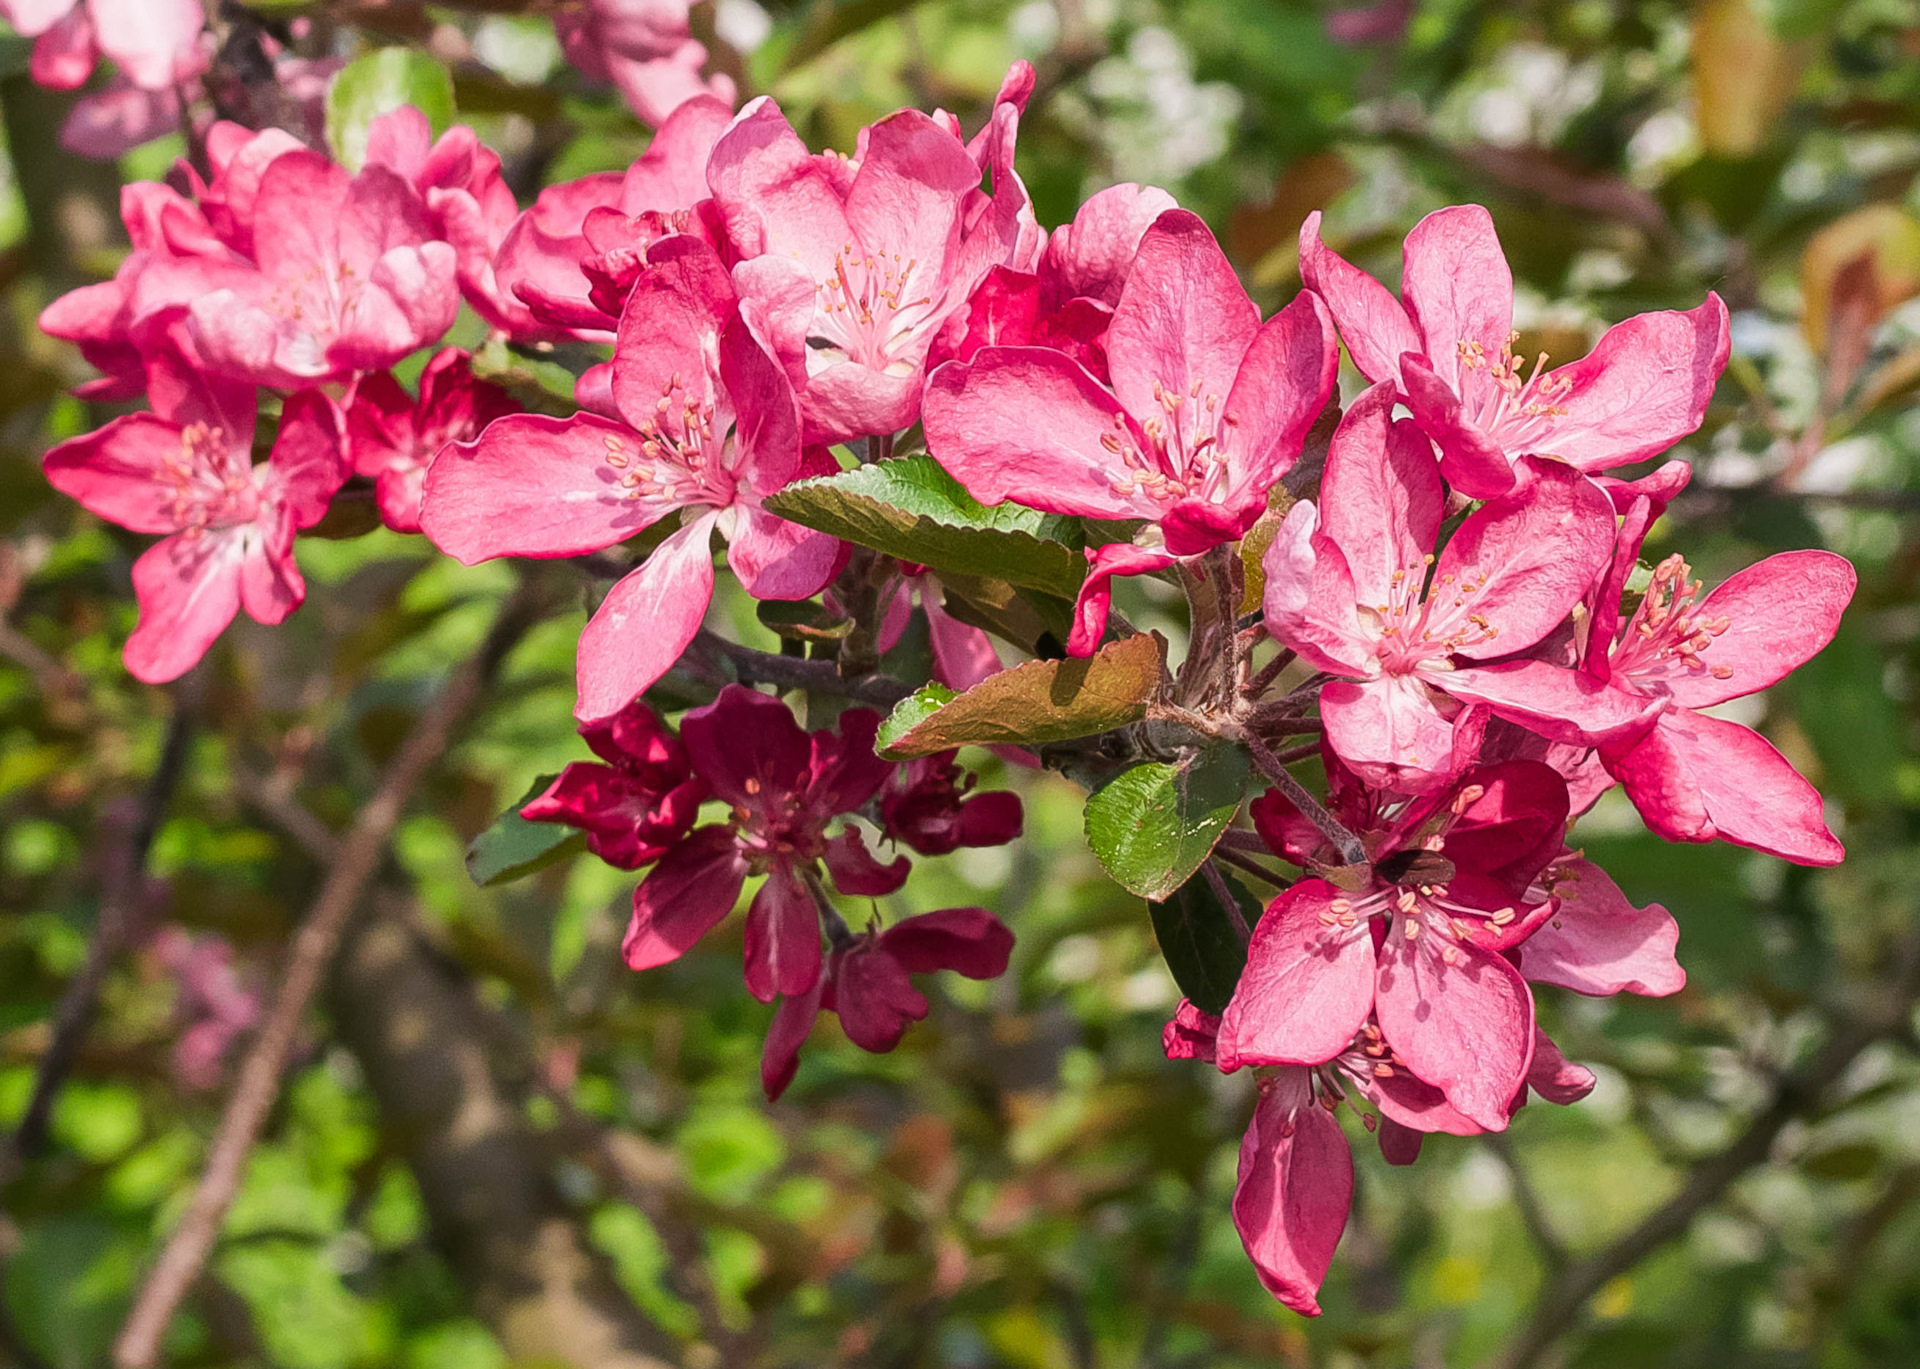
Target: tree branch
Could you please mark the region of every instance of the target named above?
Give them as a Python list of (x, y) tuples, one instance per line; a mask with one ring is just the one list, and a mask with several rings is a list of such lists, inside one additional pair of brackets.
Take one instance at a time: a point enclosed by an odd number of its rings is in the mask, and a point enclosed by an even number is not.
[(1717, 1200), (1749, 1170), (1765, 1162), (1777, 1137), (1790, 1121), (1818, 1106), (1832, 1085), (1870, 1044), (1902, 1029), (1920, 988), (1920, 940), (1904, 944), (1891, 992), (1875, 1011), (1840, 1018), (1820, 1052), (1779, 1080), (1768, 1103), (1729, 1146), (1695, 1165), (1681, 1191), (1611, 1246), (1569, 1265), (1541, 1289), (1523, 1326), (1505, 1351), (1489, 1362), (1489, 1369), (1533, 1369), (1580, 1315), (1589, 1299), (1610, 1281), (1689, 1228), (1694, 1218)]
[(20, 1162), (43, 1149), (53, 1106), (92, 1024), (105, 980), (136, 922), (145, 884), (146, 862), (155, 834), (184, 772), (197, 717), (203, 674), (196, 668), (175, 687), (173, 711), (161, 753), (115, 859), (104, 876), (101, 904), (84, 963), (61, 997), (54, 1016), (50, 1043), (40, 1062), (34, 1090), (1, 1165), (0, 1181), (9, 1180)]
[(784, 689), (802, 689), (890, 709), (913, 692), (911, 687), (889, 676), (877, 675), (843, 678), (834, 662), (783, 656), (740, 646), (702, 628), (682, 663), (696, 676), (720, 684), (730, 683), (728, 675), (717, 666), (716, 659), (728, 663), (741, 683), (773, 684)]
[(156, 1364), (164, 1331), (210, 1254), (237, 1188), (246, 1159), (278, 1094), (302, 1015), (336, 951), (348, 919), (379, 866), (389, 838), (411, 796), (448, 745), (452, 728), (491, 680), (507, 654), (539, 617), (546, 597), (537, 580), (527, 580), (508, 598), (480, 650), (451, 675), (416, 721), (377, 789), (339, 845), (336, 861), (295, 936), (273, 1004), (245, 1058), (191, 1202), (142, 1287), (113, 1352), (118, 1369), (149, 1369)]

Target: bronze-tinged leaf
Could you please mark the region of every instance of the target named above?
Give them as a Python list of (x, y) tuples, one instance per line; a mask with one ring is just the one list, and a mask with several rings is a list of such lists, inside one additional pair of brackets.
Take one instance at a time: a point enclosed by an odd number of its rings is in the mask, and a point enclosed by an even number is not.
[(1110, 643), (1086, 659), (1030, 661), (992, 677), (947, 701), (925, 689), (899, 704), (877, 737), (879, 753), (888, 760), (904, 760), (966, 745), (1038, 745), (1097, 734), (1144, 719), (1148, 701), (1162, 683), (1164, 646), (1156, 636), (1143, 634)]

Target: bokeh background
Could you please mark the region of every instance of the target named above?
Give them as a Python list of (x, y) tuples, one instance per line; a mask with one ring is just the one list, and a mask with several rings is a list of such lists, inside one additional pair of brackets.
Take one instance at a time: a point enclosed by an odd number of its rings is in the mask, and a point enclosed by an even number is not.
[[(1012, 58), (1039, 68), (1018, 161), (1046, 225), (1113, 181), (1160, 183), (1208, 218), (1267, 308), (1297, 291), (1296, 229), (1319, 206), (1329, 241), (1391, 283), (1404, 230), (1443, 203), (1488, 204), (1517, 273), (1521, 350), (1571, 360), (1617, 318), (1722, 292), (1733, 312), (1733, 356), (1703, 429), (1682, 447), (1695, 481), (1649, 540), (1649, 560), (1682, 550), (1709, 583), (1774, 550), (1823, 545), (1854, 558), (1862, 588), (1831, 649), (1743, 711), (1826, 792), (1849, 861), (1819, 873), (1728, 847), (1668, 847), (1610, 798), (1575, 833), (1631, 894), (1677, 914), (1689, 988), (1662, 1002), (1541, 996), (1554, 1037), (1601, 1080), (1578, 1107), (1530, 1106), (1490, 1141), (1433, 1137), (1418, 1168), (1392, 1171), (1363, 1148), (1355, 1211), (1314, 1323), (1284, 1312), (1259, 1289), (1226, 1214), (1249, 1082), (1160, 1058), (1159, 1029), (1177, 1000), (1141, 904), (1104, 880), (1080, 838), (1080, 792), (1058, 777), (1006, 772), (1029, 802), (1025, 842), (918, 863), (911, 906), (985, 903), (1018, 933), (1010, 974), (982, 986), (943, 976), (932, 1015), (891, 1057), (864, 1056), (823, 1025), (781, 1104), (760, 1100), (757, 1057), (769, 1014), (740, 988), (737, 923), (674, 966), (635, 977), (616, 958), (632, 878), (582, 857), (501, 889), (475, 887), (464, 848), (534, 777), (584, 753), (569, 723), (575, 606), (527, 637), (410, 809), (300, 1043), (296, 1068), (167, 1353), (178, 1366), (469, 1369), (562, 1364), (541, 1320), (631, 1330), (686, 1366), (1128, 1366), (1902, 1366), (1920, 1363), (1920, 718), (1920, 413), (1920, 7), (1908, 0), (1410, 0), (1335, 11), (1300, 0), (725, 0), (695, 8), (694, 25), (746, 93), (773, 92), (814, 144), (850, 150), (860, 125), (903, 104), (950, 107), (974, 128)], [(386, 531), (299, 544), (311, 599), (283, 628), (238, 624), (185, 684), (149, 690), (121, 670), (136, 540), (87, 516), (44, 486), (38, 453), (111, 415), (65, 394), (87, 368), (33, 325), (47, 299), (116, 265), (118, 185), (163, 174), (184, 144), (170, 137), (100, 165), (57, 149), (68, 100), (29, 82), (24, 42), (0, 38), (7, 159), (0, 184), (0, 1124), (17, 1127), (104, 905), (131, 928), (40, 1143), (5, 1150), (0, 1202), (0, 1363), (99, 1366), (158, 1236), (176, 1220), (293, 927), (324, 877), (331, 835), (352, 818), (447, 664), (472, 650), (516, 576), (505, 564), (466, 569)], [(501, 152), (517, 192), (631, 161), (647, 137), (612, 94), (580, 81), (535, 4), (272, 3), (249, 7), (267, 25), (309, 17), (308, 50), (409, 42), (448, 64), (461, 118)], [(124, 868), (170, 736), (182, 768), (141, 874)], [(1175, 607), (1139, 588), (1129, 612), (1175, 631)], [(757, 643), (750, 604), (715, 606)], [(583, 1369), (636, 1361), (571, 1350)]]

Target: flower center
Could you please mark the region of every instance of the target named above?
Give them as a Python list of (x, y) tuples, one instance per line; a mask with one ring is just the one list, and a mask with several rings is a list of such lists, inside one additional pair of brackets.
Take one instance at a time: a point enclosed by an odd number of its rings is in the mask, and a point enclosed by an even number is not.
[(250, 473), (235, 468), (223, 428), (196, 421), (182, 428), (178, 453), (163, 459), (155, 473), (155, 479), (170, 492), (172, 517), (189, 538), (206, 530), (252, 522), (258, 510), (258, 492)]
[(1458, 391), (1466, 417), (1488, 436), (1498, 435), (1502, 447), (1514, 448), (1545, 435), (1568, 411), (1563, 402), (1573, 389), (1573, 380), (1557, 372), (1545, 372), (1548, 353), (1538, 353), (1531, 372), (1523, 375), (1524, 365), (1511, 349), (1520, 334), (1512, 332), (1496, 358), (1489, 358), (1481, 342), (1460, 340), (1456, 345), (1461, 370)]
[(1169, 504), (1191, 496), (1218, 503), (1225, 498), (1230, 439), (1239, 419), (1222, 411), (1220, 396), (1203, 390), (1203, 382), (1196, 381), (1184, 394), (1156, 380), (1152, 392), (1161, 413), (1146, 419), (1139, 427), (1147, 441), (1144, 448), (1135, 440), (1122, 415), (1114, 415), (1114, 432), (1101, 436), (1102, 447), (1123, 460), (1127, 472), (1115, 478), (1111, 486), (1115, 494), (1126, 499), (1142, 494), (1155, 501)]
[(1614, 668), (1629, 675), (1658, 678), (1676, 670), (1694, 673), (1705, 672), (1722, 681), (1735, 673), (1729, 665), (1708, 663), (1701, 656), (1730, 625), (1729, 617), (1706, 618), (1696, 602), (1703, 582), (1688, 579), (1690, 567), (1677, 552), (1658, 564), (1642, 601), (1613, 649), (1611, 660)]
[(1428, 586), (1425, 577), (1435, 558), (1430, 554), (1393, 572), (1386, 602), (1359, 606), (1363, 621), (1370, 620), (1377, 635), (1376, 652), (1384, 672), (1405, 675), (1460, 651), (1485, 645), (1497, 638), (1500, 629), (1472, 607), (1473, 600), (1488, 584), (1485, 574), (1446, 572)]
[(934, 301), (931, 296), (916, 293), (918, 261), (893, 255), (864, 253), (848, 242), (836, 255), (831, 274), (817, 285), (814, 327), (807, 339), (809, 374), (816, 374), (835, 362), (836, 351), (847, 360), (898, 376), (912, 375), (916, 362), (911, 346), (930, 325)]
[(712, 403), (698, 399), (684, 387), (677, 373), (671, 377), (666, 392), (656, 401), (653, 414), (636, 426), (637, 448), (632, 439), (609, 433), (603, 439), (606, 463), (615, 473), (617, 486), (630, 500), (654, 502), (668, 508), (702, 504), (725, 508), (734, 501), (735, 483), (730, 466), (731, 429)]

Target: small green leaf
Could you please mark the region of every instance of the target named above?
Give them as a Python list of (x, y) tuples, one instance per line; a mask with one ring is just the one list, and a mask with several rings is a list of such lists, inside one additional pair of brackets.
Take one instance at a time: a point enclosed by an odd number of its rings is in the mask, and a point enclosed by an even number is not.
[(1143, 719), (1148, 701), (1161, 681), (1161, 645), (1154, 636), (1143, 634), (1107, 644), (1092, 657), (1057, 661), (1036, 659), (995, 675), (954, 698), (943, 700), (928, 687), (900, 703), (880, 733), (878, 744), (882, 757), (898, 761), (967, 745), (1004, 744), (1030, 746), (1094, 735)]
[(377, 117), (405, 105), (412, 105), (426, 115), (436, 136), (451, 125), (455, 108), (452, 78), (444, 66), (426, 54), (400, 45), (374, 49), (353, 60), (337, 74), (327, 94), (326, 135), (337, 159), (351, 171), (358, 172), (365, 162), (370, 125)]
[(1197, 752), (1176, 764), (1149, 762), (1129, 768), (1089, 797), (1085, 812), (1086, 839), (1110, 876), (1131, 892), (1148, 899), (1165, 899), (1187, 881), (1212, 849), (1239, 807), (1247, 779), (1247, 756), (1236, 746), (1213, 746)]
[[(1222, 904), (1204, 873), (1195, 873), (1165, 901), (1150, 901), (1148, 906), (1158, 944), (1171, 973), (1184, 995), (1203, 1012), (1216, 1015), (1225, 1012), (1247, 960), (1247, 947), (1229, 909)], [(1262, 911), (1259, 901), (1231, 876), (1221, 876), (1249, 929), (1258, 921)]]
[(466, 866), (475, 883), (484, 887), (512, 882), (585, 850), (585, 834), (561, 824), (528, 821), (519, 815), (522, 807), (547, 789), (556, 776), (546, 775), (537, 778), (529, 790), (474, 839), (466, 852)]
[(894, 744), (956, 697), (954, 690), (936, 682), (927, 684), (897, 705), (881, 727), (876, 737), (876, 751), (885, 757)]
[(940, 571), (997, 579), (1069, 599), (1076, 597), (1086, 569), (1082, 553), (1067, 539), (1075, 534), (1072, 521), (1010, 503), (988, 508), (978, 503), (929, 456), (923, 454), (898, 458), (793, 484), (767, 498), (764, 507), (784, 518)]

